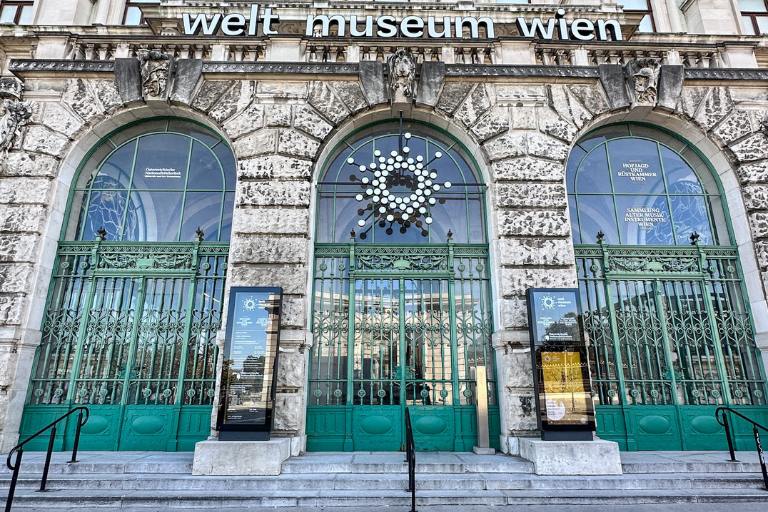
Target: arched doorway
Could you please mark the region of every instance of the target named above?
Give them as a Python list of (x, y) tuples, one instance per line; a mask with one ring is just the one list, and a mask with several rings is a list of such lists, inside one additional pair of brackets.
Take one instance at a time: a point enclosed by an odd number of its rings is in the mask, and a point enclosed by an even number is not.
[[(754, 340), (754, 330), (738, 257), (721, 192), (710, 166), (694, 146), (660, 129), (640, 124), (615, 124), (591, 132), (575, 145), (568, 161), (567, 186), (585, 328), (589, 338), (589, 357), (595, 395), (598, 435), (618, 442), (624, 450), (689, 450), (726, 449), (725, 438), (713, 415), (717, 406), (726, 405), (747, 410), (749, 416), (763, 422), (767, 418), (764, 368)], [(750, 444), (751, 431), (738, 431), (739, 443)]]
[(477, 440), (475, 413), (476, 368), (483, 365), (488, 371), (488, 392), (492, 443), (497, 443), (499, 426), (491, 336), (493, 327), (485, 202), (486, 189), (468, 152), (448, 135), (416, 122), (368, 126), (349, 138), (333, 152), (318, 181), (312, 324), (314, 342), (309, 361), (307, 429), (307, 450), (400, 450), (404, 445), (404, 409), (410, 407), (418, 449), (470, 451)]
[[(215, 333), (219, 330), (236, 178), (234, 157), (226, 142), (217, 134), (197, 124), (177, 119), (157, 119), (124, 127), (103, 139), (83, 161), (70, 197), (54, 269), (21, 428), (21, 435), (31, 434), (74, 406), (88, 405), (92, 416), (83, 429), (81, 448), (97, 450), (193, 450), (194, 443), (209, 436), (211, 407), (214, 395), (217, 349)], [(59, 434), (58, 447), (69, 448), (75, 431), (72, 423)]]

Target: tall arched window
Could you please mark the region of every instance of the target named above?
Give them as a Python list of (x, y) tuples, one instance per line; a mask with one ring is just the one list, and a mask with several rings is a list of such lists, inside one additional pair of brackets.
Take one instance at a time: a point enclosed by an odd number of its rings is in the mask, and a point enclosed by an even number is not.
[[(190, 450), (209, 434), (211, 407), (214, 395), (217, 350), (216, 335), (220, 327), (236, 171), (233, 153), (219, 135), (199, 125), (176, 119), (159, 119), (130, 126), (108, 136), (95, 147), (83, 163), (70, 198), (68, 216), (56, 261), (21, 428), (22, 435), (30, 434), (76, 405), (87, 405), (92, 413), (81, 442), (81, 448), (108, 450)], [(65, 449), (74, 437), (65, 431), (63, 441)]]
[[(694, 146), (660, 129), (638, 124), (611, 125), (590, 133), (575, 145), (568, 161), (567, 184), (585, 331), (590, 339), (588, 347), (599, 436), (617, 441), (624, 450), (685, 449), (725, 449), (725, 438), (714, 417), (714, 409), (722, 404), (742, 409), (754, 418), (766, 418), (765, 376), (740, 269), (738, 249), (733, 246), (719, 190), (711, 168)], [(749, 441), (741, 437), (738, 442), (747, 445)]]
[(405, 441), (403, 428), (406, 405), (412, 416), (416, 443), (420, 450), (469, 450), (477, 441), (474, 418), (480, 368), (486, 371), (492, 444), (497, 442), (499, 426), (491, 338), (493, 324), (485, 213), (485, 189), (468, 151), (448, 135), (418, 123), (402, 121), (401, 125), (383, 124), (365, 128), (336, 147), (318, 183), (312, 326), (314, 341), (310, 357), (307, 426), (308, 450), (400, 450)]

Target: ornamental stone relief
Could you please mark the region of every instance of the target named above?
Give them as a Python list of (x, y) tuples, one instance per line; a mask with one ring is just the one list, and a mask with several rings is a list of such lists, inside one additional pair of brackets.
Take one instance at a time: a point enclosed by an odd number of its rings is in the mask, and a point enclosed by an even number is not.
[(627, 63), (624, 69), (626, 85), (628, 93), (632, 106), (655, 106), (657, 101), (660, 69), (660, 59), (648, 58), (633, 60)]
[(409, 51), (404, 49), (399, 49), (387, 60), (389, 75), (389, 85), (391, 102), (395, 104), (412, 102), (416, 96), (416, 63), (413, 57)]
[(155, 50), (145, 50), (140, 55), (141, 69), (142, 91), (145, 98), (152, 97), (156, 98), (160, 97), (164, 97), (167, 93), (172, 63), (171, 57), (165, 53)]

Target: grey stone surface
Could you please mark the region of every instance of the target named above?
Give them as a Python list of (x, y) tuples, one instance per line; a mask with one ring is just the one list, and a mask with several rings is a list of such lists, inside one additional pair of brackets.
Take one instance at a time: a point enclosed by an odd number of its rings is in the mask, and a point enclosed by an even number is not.
[(365, 61), (359, 63), (359, 77), (362, 90), (366, 100), (370, 106), (385, 103), (387, 100), (386, 82), (384, 75), (384, 63), (373, 61)]
[(681, 65), (661, 65), (658, 86), (658, 92), (657, 105), (671, 111), (675, 109), (681, 98), (684, 80), (684, 67)]
[(337, 125), (349, 115), (349, 111), (345, 105), (336, 96), (332, 88), (324, 82), (313, 82), (309, 94), (308, 102), (332, 124)]
[(115, 83), (120, 97), (124, 103), (128, 104), (143, 101), (141, 73), (139, 61), (135, 58), (117, 58), (115, 61)]
[(568, 236), (571, 232), (564, 208), (559, 210), (499, 210), (497, 214), (499, 234), (505, 236)]
[(436, 106), (437, 110), (441, 111), (447, 114), (452, 114), (461, 103), (473, 86), (472, 82), (463, 81), (459, 82), (446, 82), (441, 93), (440, 97)]
[(520, 456), (534, 463), (536, 475), (622, 475), (621, 460), (617, 443), (603, 440), (585, 441), (544, 441), (537, 439), (520, 439)]
[(496, 188), (497, 194), (496, 198), (497, 206), (502, 207), (541, 207), (545, 208), (562, 207), (566, 207), (565, 188), (563, 184), (553, 183), (499, 183)]
[(196, 444), (195, 449), (192, 470), (192, 474), (209, 476), (220, 475), (228, 476), (245, 475), (280, 475), (283, 461), (290, 457), (290, 438), (278, 438), (267, 441), (203, 441)]
[(600, 64), (598, 67), (600, 82), (608, 99), (609, 105), (612, 110), (626, 108), (630, 106), (630, 99), (627, 94), (625, 84), (623, 71), (620, 65), (616, 64)]
[(171, 86), (170, 97), (170, 101), (187, 105), (191, 103), (195, 93), (202, 81), (203, 62), (202, 59), (177, 59), (174, 64), (174, 75)]
[(455, 116), (464, 126), (469, 127), (475, 123), (480, 116), (482, 114), (491, 107), (491, 101), (485, 86), (479, 83), (469, 95), (456, 112)]
[(238, 204), (246, 206), (308, 206), (310, 201), (310, 183), (293, 181), (289, 182), (263, 181), (265, 182), (242, 182), (238, 184), (239, 193), (238, 196)]
[(444, 62), (432, 62), (428, 61), (422, 63), (420, 67), (419, 82), (417, 89), (416, 104), (432, 107), (437, 105), (443, 86), (445, 79), (446, 68)]

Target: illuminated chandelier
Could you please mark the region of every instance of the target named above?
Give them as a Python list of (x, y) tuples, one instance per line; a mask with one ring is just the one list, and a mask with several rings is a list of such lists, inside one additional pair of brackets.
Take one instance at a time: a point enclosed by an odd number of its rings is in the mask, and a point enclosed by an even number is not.
[[(429, 209), (439, 202), (444, 203), (433, 195), (442, 188), (449, 189), (452, 185), (451, 181), (439, 182), (439, 172), (431, 165), (443, 157), (442, 151), (435, 152), (433, 158), (427, 161), (424, 155), (413, 155), (408, 145), (413, 134), (400, 132), (399, 149), (386, 154), (378, 149), (374, 150), (372, 160), (366, 163), (356, 162), (353, 156), (347, 159), (347, 165), (356, 166), (362, 175), (361, 182), (362, 191), (354, 197), (360, 203), (367, 202), (366, 206), (358, 210), (359, 219), (356, 224), (361, 228), (365, 228), (360, 238), (365, 239), (369, 230), (375, 225), (385, 229), (388, 235), (392, 234), (397, 224), (401, 233), (405, 233), (409, 227), (414, 226), (421, 229), (422, 236), (428, 236), (427, 226), (434, 222)], [(404, 188), (405, 192), (393, 193), (394, 186)]]

